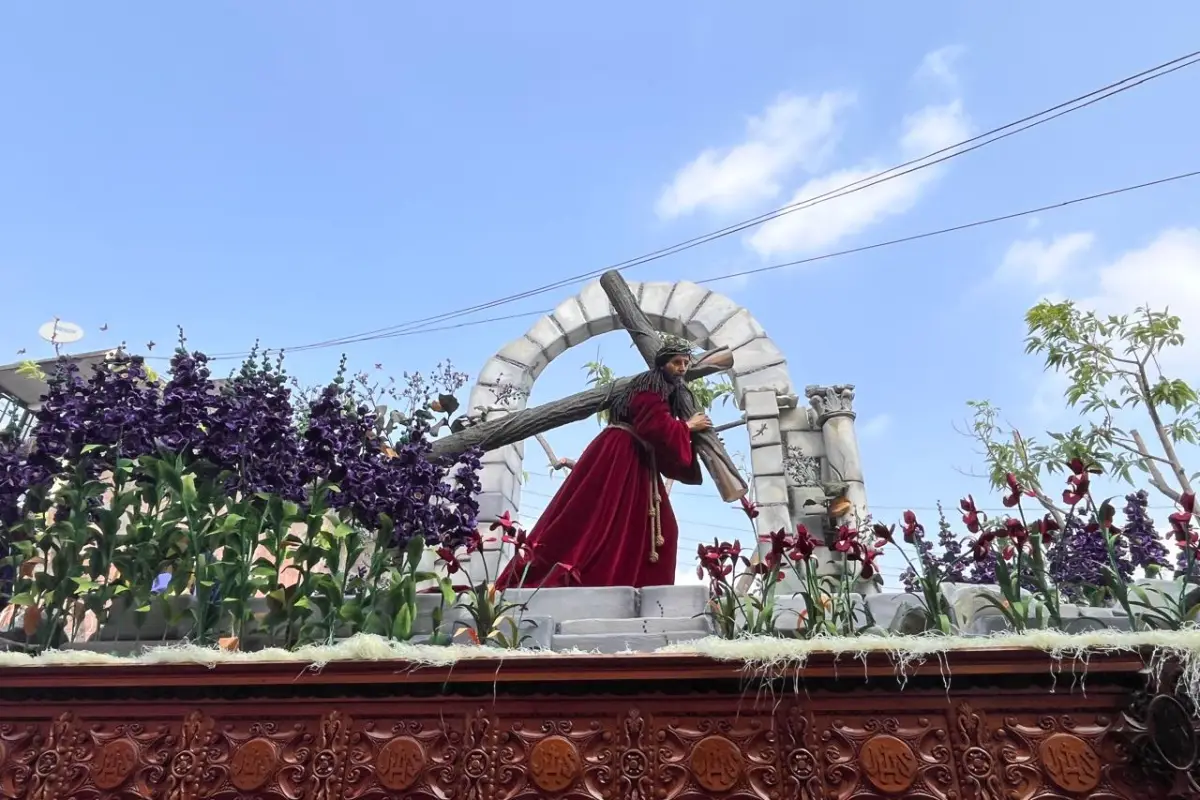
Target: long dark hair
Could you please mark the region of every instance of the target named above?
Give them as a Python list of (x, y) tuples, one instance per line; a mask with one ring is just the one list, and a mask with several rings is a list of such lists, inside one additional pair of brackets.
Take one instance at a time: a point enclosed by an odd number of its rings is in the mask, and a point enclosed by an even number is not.
[(653, 368), (634, 377), (621, 393), (615, 397), (608, 410), (610, 421), (628, 424), (632, 422), (630, 406), (633, 397), (639, 393), (652, 392), (667, 402), (673, 416), (680, 419), (686, 418), (687, 410), (684, 405), (684, 398), (691, 396), (690, 390), (682, 379), (670, 376), (661, 368)]

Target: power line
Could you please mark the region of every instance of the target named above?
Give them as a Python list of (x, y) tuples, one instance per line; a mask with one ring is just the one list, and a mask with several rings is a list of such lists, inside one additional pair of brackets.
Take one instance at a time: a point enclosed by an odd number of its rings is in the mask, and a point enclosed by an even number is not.
[[(1200, 169), (1154, 180), (1088, 195), (1020, 211), (934, 230), (795, 260), (708, 278), (697, 283), (708, 284), (874, 250), (962, 231), (1061, 209), (1067, 207), (1200, 176)], [(550, 310), (542, 310), (462, 322), (444, 326), (424, 328), (376, 335), (367, 335), (331, 345), (316, 343), (289, 350), (293, 352), (317, 349), (323, 347), (402, 337), (463, 328), (518, 318), (545, 315)], [(242, 357), (246, 354), (217, 354), (210, 357), (210, 361), (227, 360)], [(167, 356), (151, 357), (167, 360)]]
[[(334, 346), (364, 341), (455, 318), (538, 295), (597, 276), (611, 269), (624, 270), (676, 254), (798, 211), (851, 194), (963, 155), (1131, 89), (1200, 62), (1200, 51), (1194, 51), (1102, 87), (957, 143), (810, 198), (805, 199), (726, 227), (629, 260), (566, 278), (540, 287), (461, 309), (365, 332), (286, 349), (290, 352)], [(242, 354), (217, 354), (224, 357), (235, 357)]]

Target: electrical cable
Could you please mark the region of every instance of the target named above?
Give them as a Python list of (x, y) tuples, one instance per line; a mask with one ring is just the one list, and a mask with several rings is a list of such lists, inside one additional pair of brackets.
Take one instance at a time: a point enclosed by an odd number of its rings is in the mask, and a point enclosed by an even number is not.
[[(696, 283), (708, 284), (864, 252), (962, 231), (1060, 209), (1079, 204), (1200, 176), (1200, 169), (1167, 177), (1100, 192), (1059, 202), (934, 230), (776, 264), (726, 274), (701, 280)], [(398, 331), (377, 335), (365, 334), (329, 345), (317, 343), (287, 350), (288, 354), (327, 347), (451, 330), (525, 317), (544, 315), (550, 311), (540, 310), (412, 330)], [(245, 357), (243, 353), (217, 354), (211, 357), (210, 361), (227, 360)], [(156, 357), (165, 360), (166, 356)]]
[[(805, 199), (726, 227), (626, 261), (567, 278), (530, 290), (465, 308), (365, 332), (284, 349), (293, 352), (370, 340), (366, 337), (391, 338), (380, 334), (396, 333), (466, 315), (538, 295), (594, 277), (612, 269), (623, 270), (670, 256), (794, 212), (820, 204), (938, 164), (1034, 127), (1200, 62), (1200, 50), (1163, 63), (1064, 102), (915, 159), (903, 163), (811, 198)], [(217, 354), (223, 358), (243, 354)]]

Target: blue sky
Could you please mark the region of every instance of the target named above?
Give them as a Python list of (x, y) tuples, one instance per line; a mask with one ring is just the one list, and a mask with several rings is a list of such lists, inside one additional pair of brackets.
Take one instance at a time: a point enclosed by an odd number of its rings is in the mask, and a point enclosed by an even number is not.
[[(39, 353), (36, 326), (56, 315), (85, 326), (87, 349), (156, 340), (165, 349), (182, 323), (193, 345), (210, 352), (244, 351), (257, 337), (269, 346), (295, 346), (461, 308), (629, 258), (782, 205), (815, 186), (828, 187), (1065, 100), (1193, 49), (1200, 8), (1188, 2), (1158, 2), (1128, 14), (1125, 3), (874, 4), (869, 12), (772, 1), (746, 7), (714, 2), (473, 4), (452, 9), (365, 1), (352, 4), (211, 2), (191, 5), (7, 4), (0, 12), (0, 274), (8, 301), (0, 323), (0, 363)], [(788, 356), (795, 384), (855, 382), (869, 499), (881, 518), (986, 488), (960, 472), (979, 466), (968, 442), (953, 431), (968, 398), (990, 398), (1027, 430), (1059, 423), (1054, 385), (1022, 351), (1021, 312), (1044, 293), (1094, 299), (1096, 305), (1129, 309), (1146, 300), (1200, 317), (1200, 192), (1186, 182), (1024, 220), (713, 285), (749, 307)], [(1194, 67), (885, 188), (874, 189), (631, 271), (630, 280), (695, 280), (987, 217), (1195, 169), (1200, 71)], [(536, 316), (443, 332), (379, 340), (346, 347), (352, 364), (397, 374), (448, 359), (472, 373)], [(531, 399), (537, 403), (581, 388), (583, 363), (598, 353), (621, 372), (639, 366), (619, 334), (571, 350), (547, 368)], [(686, 540), (735, 535), (740, 517), (700, 489), (675, 498)], [(332, 375), (340, 348), (293, 355), (289, 368), (309, 383)], [(525, 513), (533, 517), (555, 487), (531, 447)], [(551, 437), (560, 454), (577, 455), (597, 428), (585, 421)], [(471, 318), (540, 311), (569, 295), (564, 289)]]

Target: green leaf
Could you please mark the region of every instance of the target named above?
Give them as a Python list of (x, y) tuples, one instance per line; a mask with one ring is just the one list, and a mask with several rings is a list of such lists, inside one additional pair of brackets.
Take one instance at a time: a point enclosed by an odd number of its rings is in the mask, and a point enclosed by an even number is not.
[(397, 614), (393, 623), (392, 634), (393, 638), (402, 641), (406, 641), (410, 639), (412, 635), (412, 627), (414, 614), (414, 610), (411, 606), (405, 605), (399, 609)]
[(196, 475), (189, 473), (181, 476), (181, 498), (188, 507), (194, 507), (198, 497), (196, 485)]

